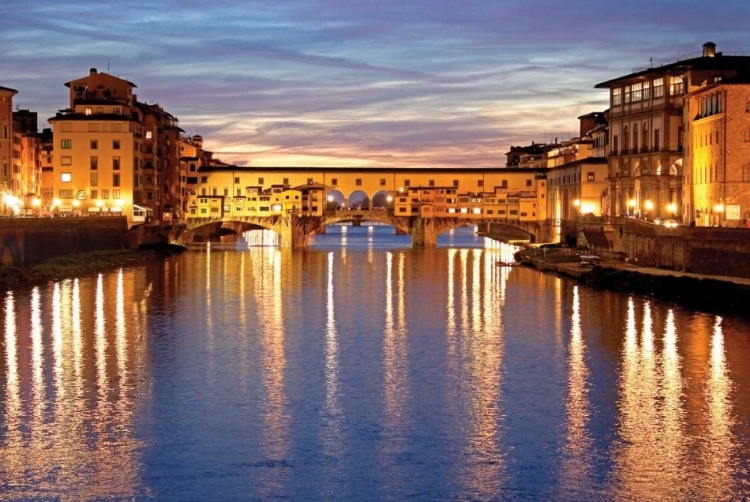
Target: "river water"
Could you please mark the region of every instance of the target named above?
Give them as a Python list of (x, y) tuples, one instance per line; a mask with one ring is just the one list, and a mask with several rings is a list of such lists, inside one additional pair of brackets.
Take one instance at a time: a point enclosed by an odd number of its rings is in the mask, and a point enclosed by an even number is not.
[(437, 249), (411, 250), (409, 236), (395, 235), (390, 227), (329, 227), (327, 235), (316, 235), (306, 252), (271, 247), (263, 234), (203, 245), (165, 261), (8, 293), (2, 298), (0, 354), (0, 499), (69, 500), (741, 500), (750, 497), (750, 321), (717, 317), (644, 298), (599, 291), (528, 268), (495, 266), (510, 257), (514, 249), (476, 236), (467, 228), (440, 237)]

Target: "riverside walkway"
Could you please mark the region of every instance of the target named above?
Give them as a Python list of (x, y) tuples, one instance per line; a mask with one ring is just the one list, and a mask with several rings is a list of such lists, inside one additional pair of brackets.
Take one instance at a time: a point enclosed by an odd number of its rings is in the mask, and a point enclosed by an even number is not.
[(592, 266), (582, 265), (581, 255), (590, 255), (591, 251), (565, 247), (529, 247), (516, 254), (516, 259), (523, 264), (531, 266), (540, 270), (553, 272), (573, 278), (580, 279), (590, 274), (595, 266), (604, 269), (624, 271), (640, 274), (664, 277), (676, 277), (696, 279), (707, 279), (731, 283), (750, 288), (750, 279), (730, 276), (710, 275), (649, 267), (643, 267), (633, 262), (603, 257), (599, 258), (596, 265)]

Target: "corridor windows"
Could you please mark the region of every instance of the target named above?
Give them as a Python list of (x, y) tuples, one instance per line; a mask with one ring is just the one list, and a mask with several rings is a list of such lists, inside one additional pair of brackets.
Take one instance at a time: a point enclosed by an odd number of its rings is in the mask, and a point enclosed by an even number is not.
[(643, 97), (643, 84), (641, 83), (636, 83), (631, 86), (631, 98), (633, 102), (641, 101)]
[(670, 95), (675, 96), (684, 94), (684, 81), (682, 76), (674, 76), (670, 78)]
[(663, 78), (653, 79), (653, 97), (656, 98), (663, 97), (664, 95), (664, 80)]
[(614, 88), (612, 91), (612, 104), (613, 106), (617, 106), (622, 104), (622, 89), (620, 88)]

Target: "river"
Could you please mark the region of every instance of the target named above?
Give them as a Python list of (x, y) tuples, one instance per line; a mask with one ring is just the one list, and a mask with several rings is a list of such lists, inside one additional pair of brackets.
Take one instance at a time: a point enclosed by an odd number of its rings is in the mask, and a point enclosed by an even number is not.
[(0, 499), (70, 500), (738, 500), (750, 498), (750, 320), (723, 318), (640, 297), (600, 291), (530, 269), (495, 265), (512, 257), (513, 248), (474, 236), (472, 229), (459, 229), (440, 237), (437, 249), (411, 250), (410, 239), (385, 226), (331, 227), (303, 252), (274, 247), (263, 233), (201, 245), (162, 261), (7, 293), (2, 299), (0, 353)]

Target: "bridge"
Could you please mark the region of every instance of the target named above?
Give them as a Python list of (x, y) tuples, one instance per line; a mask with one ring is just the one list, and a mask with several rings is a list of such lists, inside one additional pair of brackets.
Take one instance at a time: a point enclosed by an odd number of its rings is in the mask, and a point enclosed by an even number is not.
[[(492, 223), (495, 230), (493, 236), (502, 240), (529, 240), (533, 242), (539, 231), (536, 221), (526, 225), (499, 219), (470, 219), (457, 216), (449, 217), (396, 216), (391, 211), (355, 209), (353, 210), (325, 210), (322, 215), (312, 215), (295, 212), (265, 216), (245, 216), (227, 215), (219, 217), (191, 218), (187, 220), (185, 231), (178, 237), (178, 243), (186, 244), (195, 240), (206, 240), (219, 235), (222, 228), (228, 228), (240, 233), (255, 229), (265, 229), (275, 231), (280, 237), (281, 247), (302, 248), (306, 246), (309, 235), (323, 230), (326, 226), (344, 222), (352, 222), (355, 226), (365, 222), (377, 222), (395, 227), (397, 232), (412, 236), (412, 246), (416, 248), (435, 247), (438, 235), (456, 228), (473, 225), (486, 228)], [(497, 228), (503, 229), (498, 234)]]

